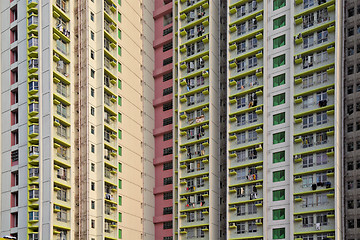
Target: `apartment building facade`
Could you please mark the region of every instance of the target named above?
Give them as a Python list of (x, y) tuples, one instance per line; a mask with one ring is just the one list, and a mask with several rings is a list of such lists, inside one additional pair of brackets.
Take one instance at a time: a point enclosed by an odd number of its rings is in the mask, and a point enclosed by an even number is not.
[[(180, 0), (174, 4), (175, 33), (174, 42), (175, 53), (174, 84), (175, 96), (174, 188), (174, 239), (185, 239), (194, 237), (210, 239), (343, 239), (342, 196), (343, 192), (342, 163), (342, 146), (336, 143), (342, 142), (343, 115), (342, 110), (342, 49), (343, 41), (342, 37), (343, 3), (339, 1), (287, 1), (237, 0), (219, 1), (218, 5), (214, 1)], [(213, 218), (217, 218), (217, 222), (226, 221), (226, 229), (211, 223)], [(218, 109), (226, 109), (226, 116), (224, 120)], [(221, 46), (223, 38), (227, 44), (224, 52)], [(221, 26), (225, 21), (226, 30), (224, 35)], [(225, 104), (220, 92), (226, 92)], [(225, 131), (220, 131), (223, 121), (225, 125)], [(210, 54), (216, 57), (215, 66)], [(225, 84), (221, 84), (224, 74), (226, 79)], [(227, 210), (219, 209), (224, 204)], [(226, 59), (225, 68), (221, 62)], [(225, 18), (221, 9), (226, 10)], [(221, 156), (225, 149), (226, 157)], [(223, 181), (223, 169), (226, 177)]]
[(172, 219), (173, 207), (173, 176), (173, 144), (173, 100), (173, 75), (172, 71), (173, 67), (173, 34), (172, 1), (156, 0), (154, 14), (154, 25), (155, 39), (153, 44), (155, 57), (155, 69), (153, 73), (155, 89), (155, 96), (153, 101), (153, 105), (155, 113), (155, 126), (154, 130), (155, 152), (154, 164), (155, 170), (155, 186), (154, 190), (155, 204), (155, 214), (153, 219), (155, 228), (155, 239), (161, 239), (168, 240), (172, 239), (173, 231), (173, 223)]
[(345, 234), (344, 239), (349, 240), (353, 240), (358, 239), (359, 234), (360, 222), (359, 216), (360, 200), (359, 194), (360, 182), (358, 178), (358, 172), (360, 168), (360, 162), (357, 155), (359, 140), (358, 131), (360, 128), (360, 124), (358, 120), (358, 93), (360, 90), (359, 74), (360, 68), (358, 61), (358, 55), (360, 51), (359, 38), (359, 27), (358, 22), (360, 11), (360, 7), (358, 1), (345, 1), (344, 10), (345, 21), (344, 24), (344, 57), (343, 76), (344, 80), (343, 84), (344, 106), (344, 116), (345, 116), (343, 125), (344, 129), (344, 140), (343, 144), (344, 152), (344, 180), (343, 184), (344, 200), (344, 224)]
[(9, 235), (22, 239), (155, 239), (155, 234), (153, 222), (154, 202), (154, 161), (155, 151), (153, 140), (154, 114), (152, 108), (154, 92), (153, 83), (154, 58), (153, 53), (153, 19), (154, 3), (149, 1), (77, 0), (10, 0), (1, 2), (1, 49), (2, 109), (2, 139), (12, 139), (3, 143), (1, 151), (1, 235)]

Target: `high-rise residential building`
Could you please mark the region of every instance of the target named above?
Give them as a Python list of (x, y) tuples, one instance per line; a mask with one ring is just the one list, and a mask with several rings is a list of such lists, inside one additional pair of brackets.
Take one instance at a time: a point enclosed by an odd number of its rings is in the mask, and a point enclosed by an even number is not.
[(173, 208), (173, 160), (173, 129), (173, 71), (172, 73), (173, 66), (173, 26), (172, 7), (173, 5), (171, 0), (155, 0), (155, 10), (153, 11), (155, 39), (153, 43), (155, 59), (155, 69), (153, 73), (155, 90), (153, 105), (155, 113), (155, 127), (153, 132), (155, 144), (155, 156), (154, 160), (155, 174), (155, 185), (154, 189), (155, 205), (155, 214), (153, 219), (155, 230), (155, 239), (166, 240), (171, 240), (173, 235), (173, 222), (172, 218)]
[(5, 0), (0, 2), (1, 14), (1, 96), (1, 140), (1, 209), (0, 236), (9, 235), (22, 239), (150, 239), (154, 239), (153, 213), (154, 209), (154, 162), (155, 151), (153, 138), (154, 120), (153, 100), (154, 92), (153, 15), (154, 1), (112, 0)]
[(359, 175), (360, 163), (360, 159), (357, 155), (360, 148), (360, 137), (358, 132), (360, 129), (359, 113), (360, 109), (359, 95), (360, 89), (360, 81), (359, 77), (360, 67), (359, 55), (360, 51), (360, 27), (359, 23), (360, 11), (360, 3), (356, 1), (345, 1), (344, 4), (344, 42), (343, 48), (344, 54), (343, 77), (344, 81), (342, 86), (343, 88), (342, 92), (344, 97), (344, 106), (343, 110), (345, 118), (343, 123), (344, 135), (343, 149), (344, 153), (344, 179), (343, 183), (344, 201), (344, 227), (345, 237), (342, 239), (351, 240), (355, 240), (359, 238), (360, 230), (360, 181)]
[(343, 62), (342, 1), (328, 0), (309, 1), (305, 0), (288, 1), (238, 0), (210, 1), (205, 0), (180, 0), (174, 3), (174, 65), (174, 140), (174, 239), (202, 238), (207, 239), (312, 239), (343, 239), (343, 190), (342, 131), (344, 115), (342, 110)]

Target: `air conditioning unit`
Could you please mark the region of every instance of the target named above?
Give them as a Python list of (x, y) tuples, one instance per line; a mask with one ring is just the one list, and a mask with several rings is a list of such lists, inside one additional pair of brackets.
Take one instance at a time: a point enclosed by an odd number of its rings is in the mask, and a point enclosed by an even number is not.
[(301, 59), (301, 55), (298, 55), (294, 56), (294, 58), (295, 60), (300, 59)]
[(180, 48), (181, 49), (183, 49), (187, 47), (185, 45), (181, 45)]
[(54, 118), (56, 119), (53, 120), (57, 123), (60, 123), (59, 119)]
[(185, 114), (185, 112), (180, 112), (180, 116), (184, 116)]
[(296, 37), (296, 39), (298, 39), (302, 38), (302, 33), (299, 33)]
[(256, 73), (262, 73), (263, 69), (262, 68), (258, 68), (257, 70), (256, 68)]
[(293, 159), (296, 160), (296, 159), (300, 159), (301, 157), (301, 155), (294, 155)]

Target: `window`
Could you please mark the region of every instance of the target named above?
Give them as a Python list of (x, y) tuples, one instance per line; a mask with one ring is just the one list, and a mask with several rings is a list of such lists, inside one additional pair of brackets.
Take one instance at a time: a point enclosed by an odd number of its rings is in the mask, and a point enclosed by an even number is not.
[(91, 152), (94, 153), (95, 153), (95, 145), (93, 144), (91, 144)]
[(120, 40), (122, 36), (122, 32), (119, 28), (118, 30), (118, 37)]
[(15, 213), (11, 213), (10, 218), (10, 228), (13, 228), (18, 227), (18, 214), (16, 211)]
[(95, 22), (94, 21), (94, 13), (92, 12), (91, 11), (90, 16), (91, 21)]
[(95, 128), (92, 124), (91, 127), (91, 134), (95, 134)]
[(94, 116), (95, 114), (95, 108), (93, 107), (91, 107), (91, 115)]
[(95, 209), (95, 201), (91, 200), (91, 209)]
[(354, 34), (354, 27), (350, 27), (352, 28), (348, 28), (347, 35), (348, 33), (348, 37), (355, 35)]
[(168, 28), (163, 30), (163, 36), (165, 36), (171, 33), (172, 33), (173, 29), (172, 26)]
[(122, 14), (118, 12), (118, 20), (121, 24), (121, 20)]
[(273, 115), (273, 125), (277, 125), (280, 124), (285, 123), (285, 112), (281, 113)]
[(277, 190), (273, 191), (273, 201), (276, 201), (285, 200), (285, 189), (280, 189), (282, 190)]
[(91, 69), (91, 75), (90, 73), (92, 79), (93, 78), (95, 77), (95, 70)]
[(285, 103), (285, 93), (283, 93), (273, 96), (273, 106), (277, 106)]
[(347, 171), (355, 170), (354, 169), (354, 163), (352, 162), (348, 162), (347, 165)]
[(273, 239), (285, 239), (285, 228), (276, 228), (278, 229), (273, 229)]
[(91, 51), (91, 55), (90, 53), (91, 59), (95, 59), (95, 53), (92, 49)]
[(279, 151), (281, 152), (277, 152), (273, 153), (273, 163), (284, 162), (285, 160), (285, 151)]
[(17, 41), (18, 37), (18, 34), (17, 27), (13, 27), (15, 28), (11, 29), (10, 39), (10, 43), (12, 43), (16, 41)]
[(170, 57), (163, 60), (163, 66), (165, 66), (172, 63), (173, 61), (172, 57)]
[(118, 105), (121, 106), (122, 106), (122, 97), (120, 96), (118, 96)]
[(163, 47), (163, 52), (165, 52), (171, 50), (173, 48), (173, 44), (171, 41), (170, 43), (164, 44)]
[(284, 181), (285, 179), (285, 170), (279, 170), (281, 171), (277, 171), (273, 172), (273, 182), (277, 182)]
[(172, 79), (173, 78), (173, 74), (171, 71), (170, 73), (164, 74), (163, 77), (163, 82), (165, 82)]
[(277, 37), (273, 39), (273, 49), (275, 49), (285, 45), (285, 35), (283, 35), (278, 37)]
[(273, 68), (275, 68), (285, 65), (285, 54), (281, 55), (277, 57), (274, 57), (273, 60)]
[(167, 111), (172, 109), (173, 107), (173, 106), (172, 102), (167, 103), (163, 104), (163, 111)]
[(278, 75), (273, 77), (273, 87), (275, 87), (285, 84), (285, 73)]
[(169, 87), (164, 89), (163, 90), (163, 96), (165, 96), (171, 94), (173, 91), (173, 87)]
[(164, 15), (163, 20), (163, 26), (166, 26), (172, 23), (172, 15), (173, 17), (172, 13), (171, 11), (171, 13)]
[(17, 62), (18, 60), (18, 51), (16, 47), (15, 49), (13, 49), (11, 50), (10, 61), (11, 64)]
[(91, 228), (95, 228), (95, 220), (93, 218), (91, 221)]
[(10, 23), (12, 23), (12, 22), (17, 20), (17, 6), (14, 6), (14, 7), (10, 9)]
[(11, 187), (18, 186), (19, 182), (19, 175), (18, 171), (13, 171), (15, 172), (11, 172)]
[(122, 196), (118, 196), (118, 203), (121, 207), (122, 203)]
[(286, 20), (285, 15), (282, 16), (273, 20), (273, 30), (277, 29), (281, 27), (285, 26), (286, 22)]
[(94, 172), (95, 172), (95, 164), (93, 163), (91, 163), (91, 171)]
[(94, 191), (95, 191), (95, 182), (91, 182), (91, 190)]
[(122, 73), (122, 65), (119, 61), (118, 64), (118, 72)]
[(94, 88), (91, 88), (91, 97), (94, 97), (95, 92)]
[(122, 156), (122, 146), (118, 146), (118, 155), (121, 156)]
[(172, 124), (172, 117), (167, 118), (163, 119), (163, 126), (166, 126)]
[(18, 130), (14, 130), (16, 131), (12, 131), (11, 134), (11, 146), (17, 145), (19, 142), (19, 134)]
[(163, 156), (169, 155), (173, 153), (173, 148), (171, 147), (167, 147), (169, 148), (164, 148), (163, 151)]
[(285, 6), (286, 4), (286, 0), (274, 0), (273, 3), (273, 9), (274, 11)]
[(18, 205), (18, 192), (12, 192), (11, 195), (11, 207), (17, 207)]
[(122, 139), (122, 130), (120, 129), (118, 129), (118, 138), (121, 139)]
[(285, 219), (285, 210), (284, 208), (282, 209), (274, 209), (273, 212), (273, 220), (281, 220)]
[(165, 170), (169, 170), (173, 168), (173, 163), (171, 162), (167, 162), (169, 163), (165, 163), (164, 162), (163, 167), (164, 172)]
[(173, 210), (173, 208), (171, 207), (164, 207), (163, 210), (163, 215), (165, 215), (172, 214)]
[(355, 11), (354, 8), (349, 8), (348, 11), (348, 17), (350, 17), (354, 16)]
[(171, 132), (169, 133), (165, 133), (163, 136), (163, 141), (165, 141), (169, 140), (173, 138), (173, 133)]
[(167, 221), (169, 222), (164, 222), (163, 225), (163, 229), (172, 229), (172, 221)]
[(122, 180), (120, 179), (118, 179), (118, 188), (121, 189), (122, 189)]
[(166, 192), (164, 193), (163, 194), (163, 200), (169, 200), (173, 198), (173, 193), (171, 192)]

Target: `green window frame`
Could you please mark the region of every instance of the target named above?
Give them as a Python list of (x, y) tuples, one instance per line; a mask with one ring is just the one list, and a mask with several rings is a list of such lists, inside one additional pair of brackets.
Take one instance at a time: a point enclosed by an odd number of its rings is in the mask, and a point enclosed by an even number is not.
[(285, 228), (275, 228), (277, 229), (273, 229), (273, 239), (285, 239)]
[(280, 93), (282, 94), (274, 95), (273, 98), (273, 106), (277, 106), (283, 104), (285, 104), (285, 93)]
[(121, 56), (122, 54), (122, 50), (121, 46), (118, 46), (118, 55)]
[(118, 79), (118, 88), (121, 89), (122, 89), (122, 80)]
[(118, 105), (121, 106), (122, 106), (122, 97), (120, 96), (118, 96)]
[(118, 0), (118, 3), (121, 7), (121, 0)]
[(273, 115), (273, 125), (277, 125), (280, 124), (285, 123), (285, 112), (284, 112), (277, 114)]
[(118, 221), (121, 222), (122, 222), (122, 213), (120, 211), (118, 214)]
[(122, 113), (118, 113), (118, 122), (120, 122), (121, 124), (122, 120)]
[(122, 139), (122, 130), (120, 129), (118, 129), (118, 138), (121, 139)]
[(284, 85), (285, 83), (285, 73), (278, 75), (273, 77), (273, 87), (278, 87), (276, 86)]
[(286, 16), (284, 15), (282, 16), (281, 16), (273, 20), (273, 30), (275, 30), (286, 25)]
[(122, 156), (122, 146), (118, 146), (118, 155), (121, 156)]
[(273, 191), (273, 201), (276, 201), (285, 200), (285, 189), (279, 189), (281, 190), (277, 190)]
[(122, 33), (120, 29), (118, 29), (118, 38), (121, 39), (122, 35)]
[[(118, 232), (118, 238), (121, 239), (122, 239), (122, 229), (119, 229)], [(119, 1), (120, 1), (121, 0), (119, 0)]]
[(119, 200), (118, 203), (121, 207), (122, 203), (122, 196), (119, 195), (118, 200)]
[(273, 174), (273, 182), (276, 182), (285, 181), (285, 170), (280, 170), (278, 171), (274, 171)]
[(285, 160), (285, 151), (282, 151), (278, 152), (274, 152), (273, 155), (273, 163), (275, 163), (284, 162)]
[(119, 61), (118, 63), (118, 70), (121, 74), (122, 72), (122, 65)]
[(120, 179), (118, 179), (118, 188), (121, 189), (122, 189), (122, 180)]
[(274, 11), (285, 6), (286, 6), (286, 0), (274, 0), (273, 3), (273, 9)]
[(274, 209), (273, 212), (273, 220), (281, 220), (285, 219), (285, 208), (281, 208), (283, 209)]
[(121, 172), (122, 172), (122, 163), (118, 163), (118, 171)]
[(276, 144), (285, 142), (285, 131), (284, 131), (282, 132), (281, 132), (273, 134), (273, 144)]
[(285, 58), (285, 54), (278, 56), (273, 58), (273, 68), (275, 68), (285, 65), (286, 61)]
[(120, 12), (118, 12), (118, 20), (121, 24), (121, 19), (122, 17)]
[(286, 44), (285, 35), (282, 35), (273, 39), (273, 49), (275, 49), (285, 45)]

